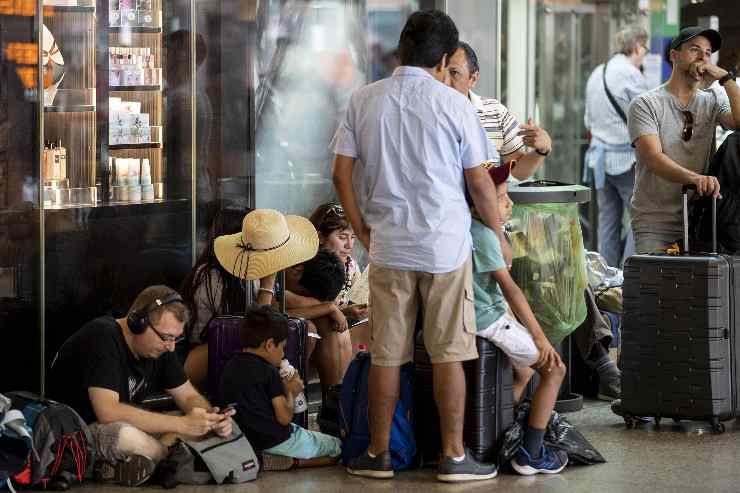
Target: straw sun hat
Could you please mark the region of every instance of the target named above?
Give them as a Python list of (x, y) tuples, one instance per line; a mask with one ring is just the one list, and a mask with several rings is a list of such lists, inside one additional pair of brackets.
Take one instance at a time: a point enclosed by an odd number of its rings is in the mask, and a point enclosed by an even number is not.
[(317, 252), (319, 243), (318, 235), (312, 223), (304, 217), (292, 215), (285, 215), (273, 209), (257, 209), (244, 216), (242, 231), (235, 234), (219, 236), (215, 239), (214, 248), (217, 259), (227, 271), (240, 278), (250, 280), (258, 279), (313, 258)]

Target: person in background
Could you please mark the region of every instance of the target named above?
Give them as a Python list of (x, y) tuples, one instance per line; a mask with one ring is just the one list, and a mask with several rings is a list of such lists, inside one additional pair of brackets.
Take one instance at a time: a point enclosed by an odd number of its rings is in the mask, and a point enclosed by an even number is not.
[[(337, 195), (357, 237), (368, 251), (372, 267), (369, 275), (372, 364), (369, 373), (369, 418), (371, 442), (367, 452), (349, 462), (347, 471), (351, 474), (380, 479), (394, 477), (389, 449), (392, 418), (398, 397), (401, 365), (412, 360), (412, 344), (419, 307), (423, 310), (424, 342), (433, 366), (434, 394), (440, 417), (442, 454), (436, 479), (447, 482), (492, 479), (497, 473), (495, 465), (479, 463), (464, 447), (462, 436), (465, 401), (465, 377), (461, 362), (477, 358), (472, 291), (470, 214), (465, 197), (466, 186), (479, 212), (503, 238), (494, 186), (482, 164), (489, 159), (487, 138), (473, 107), (460, 94), (443, 84), (448, 76), (448, 61), (458, 47), (458, 32), (451, 18), (440, 10), (417, 11), (409, 17), (401, 33), (398, 52), (401, 63), (391, 77), (363, 87), (352, 95), (347, 112), (336, 134), (333, 178)], [(359, 204), (352, 173), (356, 163), (362, 173), (357, 182), (370, 185)], [(511, 260), (511, 249), (504, 249), (508, 265)]]
[[(114, 481), (125, 486), (138, 486), (150, 478), (157, 464), (167, 457), (168, 449), (160, 439), (165, 433), (200, 437), (212, 432), (224, 437), (231, 435), (233, 410), (221, 414), (189, 382), (174, 352), (176, 342), (182, 335), (189, 318), (188, 309), (179, 294), (167, 286), (155, 285), (140, 291), (125, 317), (117, 319), (107, 315), (90, 321), (65, 342), (52, 362), (49, 395), (56, 400), (71, 405), (89, 425), (100, 460), (96, 465), (96, 479)], [(136, 406), (147, 396), (163, 390), (173, 397), (177, 406), (185, 415), (177, 416), (147, 411)]]
[[(477, 55), (471, 46), (464, 42), (460, 42), (459, 47), (450, 59), (449, 74), (450, 72), (449, 85), (470, 100), (474, 107), (492, 145), (490, 154), (495, 157), (492, 161), (495, 166), (516, 162), (516, 166), (511, 168), (511, 173), (517, 180), (525, 180), (531, 177), (544, 161), (545, 157), (551, 152), (552, 144), (549, 134), (543, 129), (535, 125), (530, 117), (525, 125), (520, 123), (514, 115), (500, 102), (492, 98), (484, 98), (473, 92), (480, 78), (480, 72)], [(531, 149), (526, 150), (525, 146)]]
[[(647, 31), (640, 26), (631, 26), (617, 33), (616, 42), (619, 51), (604, 64), (597, 66), (588, 79), (585, 98), (586, 104), (584, 119), (585, 127), (591, 132), (591, 140), (585, 159), (586, 166), (592, 170), (598, 202), (598, 250), (609, 266), (620, 267), (626, 258), (634, 254), (634, 237), (630, 226), (623, 232), (624, 215), (632, 197), (635, 178), (635, 155), (628, 132), (626, 115), (629, 104), (635, 97), (649, 89), (645, 78), (641, 70), (645, 55), (649, 52)], [(607, 87), (611, 98), (607, 94)]]
[[(713, 146), (716, 126), (720, 124), (727, 129), (740, 129), (740, 89), (735, 81), (735, 72), (726, 70), (711, 63), (710, 56), (722, 46), (722, 36), (715, 30), (694, 26), (685, 28), (672, 40), (668, 53), (672, 67), (671, 76), (666, 83), (637, 97), (629, 107), (628, 124), (630, 139), (636, 150), (637, 162), (634, 194), (632, 200), (632, 221), (637, 253), (647, 253), (664, 250), (681, 237), (683, 232), (681, 189), (682, 185), (694, 185), (698, 195), (720, 197), (720, 186), (716, 177), (703, 175), (714, 150)], [(730, 101), (718, 98), (715, 92), (703, 90), (716, 80), (725, 90)]]
[(294, 458), (293, 463), (299, 466), (334, 464), (341, 453), (341, 440), (323, 433), (307, 430), (292, 423), (294, 411), (294, 398), (304, 390), (304, 384), (296, 372), (290, 379), (282, 379), (279, 372), (289, 331), (287, 317), (268, 306), (252, 306), (246, 312), (240, 334), (243, 351), (235, 355), (227, 364), (222, 375), (219, 390), (220, 403), (236, 403), (235, 420), (253, 447), (270, 455)]

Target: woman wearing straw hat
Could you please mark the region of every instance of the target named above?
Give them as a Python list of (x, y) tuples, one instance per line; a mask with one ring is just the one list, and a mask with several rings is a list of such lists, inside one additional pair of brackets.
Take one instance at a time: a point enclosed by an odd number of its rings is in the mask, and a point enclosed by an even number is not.
[[(193, 325), (190, 329), (189, 337), (190, 343), (196, 345), (188, 355), (185, 364), (186, 373), (196, 387), (204, 387), (207, 378), (208, 350), (205, 329), (208, 323), (214, 316), (245, 311), (247, 304), (254, 302), (261, 305), (273, 304), (275, 276), (278, 271), (311, 258), (315, 255), (318, 247), (317, 235), (310, 222), (299, 216), (285, 216), (276, 210), (258, 209), (238, 218), (234, 217), (237, 211), (221, 211), (214, 221), (214, 234), (219, 235), (203, 253), (183, 287), (183, 295), (193, 314)], [(256, 296), (247, 303), (244, 283), (247, 279), (257, 289)], [(238, 223), (242, 224), (241, 232), (233, 234), (224, 234), (238, 229)]]
[(316, 230), (309, 220), (303, 217), (294, 215), (285, 215), (273, 209), (256, 209), (245, 216), (242, 225), (242, 232), (217, 237), (214, 242), (214, 249), (217, 259), (226, 270), (235, 276), (247, 280), (259, 280), (257, 304), (270, 304), (274, 296), (274, 285), (276, 273), (286, 268), (306, 261), (314, 257), (318, 249), (319, 239)]

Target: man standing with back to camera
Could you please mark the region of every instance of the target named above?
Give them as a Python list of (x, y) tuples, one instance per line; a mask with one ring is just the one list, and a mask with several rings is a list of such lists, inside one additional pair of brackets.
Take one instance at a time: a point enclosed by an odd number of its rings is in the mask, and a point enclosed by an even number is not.
[[(740, 89), (735, 81), (735, 70), (728, 71), (713, 64), (710, 60), (712, 53), (720, 49), (722, 38), (717, 31), (694, 26), (682, 29), (666, 51), (673, 68), (670, 79), (664, 84), (637, 97), (629, 107), (628, 124), (630, 137), (637, 154), (636, 180), (632, 205), (632, 221), (637, 253), (648, 253), (664, 250), (683, 234), (681, 189), (682, 185), (695, 185), (698, 194), (720, 196), (720, 186), (716, 177), (703, 175), (713, 152), (714, 135), (717, 123), (728, 129), (740, 128)], [(730, 105), (711, 91), (703, 90), (716, 80), (726, 90)]]
[[(371, 442), (366, 453), (348, 463), (348, 473), (375, 478), (393, 478), (389, 446), (392, 418), (399, 393), (399, 367), (412, 359), (413, 338), (418, 308), (423, 308), (424, 341), (433, 366), (434, 397), (439, 411), (443, 457), (436, 476), (441, 482), (489, 479), (496, 475), (495, 465), (479, 464), (463, 446), (462, 434), (465, 405), (465, 379), (461, 362), (477, 358), (471, 262), (470, 214), (465, 197), (465, 185), (484, 219), (502, 237), (495, 187), (482, 164), (489, 159), (487, 138), (473, 106), (460, 94), (443, 83), (448, 77), (448, 61), (458, 47), (458, 32), (451, 18), (435, 9), (411, 14), (401, 34), (398, 49), (401, 64), (391, 77), (369, 85), (355, 92), (336, 135), (334, 177), (337, 194), (358, 238), (369, 251), (371, 266), (369, 281), (372, 304), (370, 319), (372, 365), (369, 376), (369, 419)], [(353, 186), (352, 167), (361, 166), (357, 183), (364, 193), (359, 195)], [(511, 255), (507, 248), (504, 256), (509, 264)]]

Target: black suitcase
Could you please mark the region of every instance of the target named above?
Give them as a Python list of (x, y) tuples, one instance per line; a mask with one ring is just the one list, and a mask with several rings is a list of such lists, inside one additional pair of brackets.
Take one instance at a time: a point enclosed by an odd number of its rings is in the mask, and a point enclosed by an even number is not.
[[(624, 316), (622, 338), (622, 407), (625, 423), (631, 427), (634, 416), (653, 416), (658, 424), (661, 418), (700, 420), (708, 420), (716, 432), (724, 432), (724, 425), (719, 421), (735, 417), (739, 408), (737, 374), (739, 349), (735, 326), (737, 318), (736, 289), (740, 284), (740, 257), (724, 255), (691, 253), (678, 256), (660, 255), (635, 255), (626, 260), (624, 270)], [(687, 228), (687, 187), (684, 187), (684, 251), (689, 252)], [(713, 252), (716, 252), (716, 199), (713, 203)]]
[[(497, 441), (513, 421), (512, 366), (507, 356), (490, 341), (476, 336), (479, 359), (463, 362), (466, 379), (466, 404), (463, 437), (464, 441), (477, 460), (490, 463), (496, 461), (498, 449)], [(432, 367), (423, 342), (423, 332), (418, 332), (415, 341), (414, 351), (415, 409), (415, 429), (419, 462), (420, 466), (439, 463), (441, 450), (441, 440), (439, 430), (439, 418), (433, 394), (432, 377)]]

